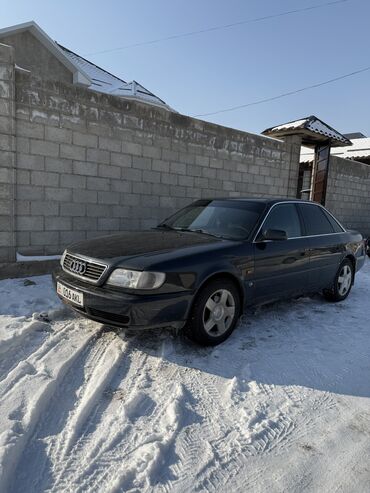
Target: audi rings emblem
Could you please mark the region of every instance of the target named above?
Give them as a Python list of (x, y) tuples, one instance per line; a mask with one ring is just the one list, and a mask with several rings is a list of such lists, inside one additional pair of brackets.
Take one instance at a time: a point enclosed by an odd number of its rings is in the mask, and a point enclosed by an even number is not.
[(74, 260), (70, 263), (69, 270), (72, 272), (79, 275), (83, 275), (85, 273), (87, 266), (86, 262), (78, 260)]

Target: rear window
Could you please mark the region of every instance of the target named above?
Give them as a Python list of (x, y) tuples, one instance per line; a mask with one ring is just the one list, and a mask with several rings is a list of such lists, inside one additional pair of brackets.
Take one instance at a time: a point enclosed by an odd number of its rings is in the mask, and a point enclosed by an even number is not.
[(321, 209), (331, 224), (333, 228), (335, 233), (343, 232), (343, 230), (341, 226), (338, 223), (335, 218), (324, 209)]
[(317, 235), (328, 234), (336, 232), (332, 224), (329, 220), (327, 216), (322, 208), (316, 205), (306, 204), (300, 204), (299, 206), (302, 213), (305, 225), (307, 235)]

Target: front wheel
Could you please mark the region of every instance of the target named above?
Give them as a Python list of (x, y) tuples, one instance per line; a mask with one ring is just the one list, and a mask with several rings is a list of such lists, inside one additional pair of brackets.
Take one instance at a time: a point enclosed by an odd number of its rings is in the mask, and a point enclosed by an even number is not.
[(352, 263), (349, 259), (345, 259), (340, 266), (334, 280), (332, 288), (324, 291), (323, 293), (326, 299), (330, 301), (338, 302), (344, 300), (349, 294), (351, 290), (353, 284), (354, 278), (354, 268)]
[(241, 303), (239, 292), (234, 282), (228, 279), (218, 279), (209, 283), (198, 293), (191, 311), (191, 313), (185, 328), (186, 335), (191, 339), (200, 344), (206, 346), (214, 346), (221, 343), (228, 338), (234, 329), (241, 312), (240, 302)]

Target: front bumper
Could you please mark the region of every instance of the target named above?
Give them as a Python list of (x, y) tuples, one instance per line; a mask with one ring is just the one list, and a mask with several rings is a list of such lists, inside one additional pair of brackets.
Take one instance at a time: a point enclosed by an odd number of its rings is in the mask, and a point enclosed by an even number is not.
[(97, 286), (81, 281), (70, 276), (60, 269), (52, 274), (54, 286), (58, 281), (70, 288), (82, 292), (84, 296), (84, 307), (80, 307), (60, 297), (63, 302), (85, 317), (103, 323), (120, 327), (126, 327), (136, 329), (145, 329), (161, 327), (169, 327), (180, 328), (184, 326), (192, 299), (192, 293), (188, 291), (178, 293), (138, 295), (121, 292), (105, 286)]

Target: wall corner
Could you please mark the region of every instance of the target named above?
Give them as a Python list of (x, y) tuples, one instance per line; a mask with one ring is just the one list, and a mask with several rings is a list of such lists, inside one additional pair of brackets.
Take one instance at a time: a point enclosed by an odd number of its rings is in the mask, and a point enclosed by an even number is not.
[(14, 48), (0, 43), (0, 263), (12, 262), (16, 261), (15, 205), (15, 176), (16, 146), (15, 107), (15, 71)]
[(302, 142), (302, 137), (299, 135), (291, 135), (283, 137), (286, 144), (289, 151), (290, 158), (289, 161), (289, 180), (287, 189), (289, 198), (296, 198), (297, 194), (299, 171), (300, 157)]

